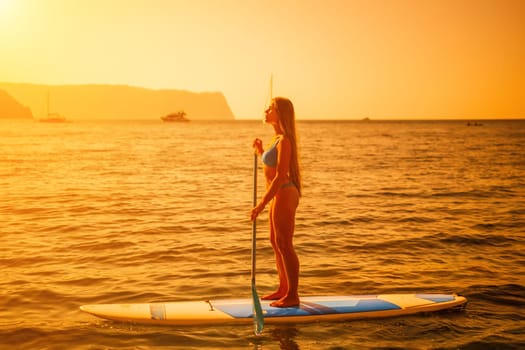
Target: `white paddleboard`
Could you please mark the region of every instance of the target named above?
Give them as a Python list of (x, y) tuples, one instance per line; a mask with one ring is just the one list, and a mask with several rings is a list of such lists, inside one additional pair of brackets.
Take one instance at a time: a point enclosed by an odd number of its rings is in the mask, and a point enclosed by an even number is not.
[[(463, 306), (468, 300), (464, 297), (453, 294), (384, 294), (378, 295), (302, 297), (301, 304), (297, 307), (278, 308), (269, 306), (270, 301), (262, 301), (262, 305), (265, 323), (298, 323), (331, 320), (343, 320), (392, 317), (425, 312), (433, 312)], [(102, 318), (116, 321), (146, 324), (171, 325), (187, 325), (249, 323), (253, 323), (253, 310), (252, 299), (229, 299), (227, 300), (192, 301), (156, 303), (119, 304), (102, 304), (84, 305), (79, 308), (83, 311)]]

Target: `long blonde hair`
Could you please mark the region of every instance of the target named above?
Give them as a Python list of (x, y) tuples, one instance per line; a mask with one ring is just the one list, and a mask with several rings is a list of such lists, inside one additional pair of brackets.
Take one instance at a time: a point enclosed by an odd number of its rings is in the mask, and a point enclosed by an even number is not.
[(291, 155), (291, 161), (289, 169), (289, 175), (298, 190), (300, 197), (302, 188), (298, 157), (297, 138), (296, 128), (294, 107), (292, 103), (289, 99), (281, 97), (275, 97), (273, 100), (276, 105), (282, 130), (285, 136), (289, 138), (292, 150)]

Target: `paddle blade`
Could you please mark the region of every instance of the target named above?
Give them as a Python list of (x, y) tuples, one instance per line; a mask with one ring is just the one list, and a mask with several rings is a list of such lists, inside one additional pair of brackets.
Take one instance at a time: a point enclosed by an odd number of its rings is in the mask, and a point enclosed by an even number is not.
[(252, 296), (253, 300), (254, 318), (255, 335), (259, 335), (262, 333), (264, 325), (264, 317), (262, 308), (260, 300), (257, 293), (256, 288), (254, 283), (252, 283)]

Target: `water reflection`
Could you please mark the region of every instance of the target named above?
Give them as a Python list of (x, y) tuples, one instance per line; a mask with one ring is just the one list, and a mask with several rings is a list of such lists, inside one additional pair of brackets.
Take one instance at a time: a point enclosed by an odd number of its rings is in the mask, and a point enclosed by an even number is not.
[(281, 349), (286, 350), (298, 350), (299, 347), (295, 340), (298, 334), (298, 330), (292, 326), (285, 326), (281, 327), (277, 327), (271, 330), (271, 335), (272, 339), (278, 341)]
[[(277, 342), (280, 349), (285, 350), (299, 350), (300, 348), (295, 339), (299, 333), (297, 329), (294, 326), (284, 325), (282, 326), (277, 326), (269, 330), (264, 339), (263, 337), (255, 339), (254, 344), (254, 350), (263, 350), (265, 341), (271, 344), (273, 348)], [(270, 343), (268, 338), (272, 338)]]

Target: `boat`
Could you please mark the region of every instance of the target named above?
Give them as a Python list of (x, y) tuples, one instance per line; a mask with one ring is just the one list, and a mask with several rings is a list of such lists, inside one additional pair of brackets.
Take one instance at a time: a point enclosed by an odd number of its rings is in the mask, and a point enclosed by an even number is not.
[(186, 115), (187, 114), (183, 111), (177, 111), (179, 112), (169, 114), (165, 116), (162, 116), (161, 119), (162, 120), (165, 122), (187, 122), (190, 120), (185, 117)]
[(470, 126), (483, 126), (483, 124), (478, 122), (469, 122), (465, 125)]
[(47, 117), (39, 119), (40, 122), (57, 123), (59, 123), (66, 122), (66, 118), (58, 113), (50, 113), (50, 95), (48, 91), (47, 98)]
[[(466, 306), (467, 298), (454, 294), (435, 294), (416, 293), (412, 294), (395, 294), (303, 297), (299, 306), (282, 308), (270, 306), (270, 301), (261, 300), (264, 323), (295, 323), (354, 320), (376, 318), (398, 317), (422, 313), (434, 312), (451, 309), (462, 309)], [(252, 324), (254, 315), (253, 299), (228, 299), (226, 300), (213, 300), (120, 304), (93, 304), (80, 306), (80, 310), (101, 318), (114, 321), (141, 324), (172, 325), (185, 326), (231, 324)]]
[(66, 118), (63, 116), (57, 113), (50, 113), (46, 118), (42, 118), (38, 121), (43, 122), (57, 123), (66, 122)]

